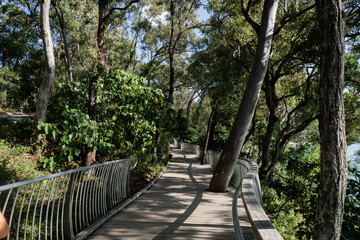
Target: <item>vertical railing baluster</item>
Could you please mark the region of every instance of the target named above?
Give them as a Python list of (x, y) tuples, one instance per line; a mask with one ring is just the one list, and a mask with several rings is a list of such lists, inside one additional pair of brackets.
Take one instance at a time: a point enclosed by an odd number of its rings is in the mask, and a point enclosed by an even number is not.
[(88, 194), (88, 187), (91, 175), (91, 170), (92, 169), (88, 170), (88, 173), (86, 177), (85, 185), (83, 195), (82, 207), (83, 217), (83, 227), (84, 229), (87, 225), (88, 227), (88, 203), (89, 197), (87, 196)]
[(121, 189), (119, 185), (120, 185), (122, 171), (121, 170), (121, 163), (116, 163), (116, 173), (114, 177), (114, 203), (113, 207), (114, 207), (119, 203), (120, 199), (120, 194)]
[(121, 163), (120, 169), (121, 171), (121, 177), (118, 182), (118, 183), (120, 190), (119, 195), (119, 199), (121, 202), (125, 200), (126, 199), (126, 195), (125, 197), (127, 191), (126, 186), (126, 182), (127, 176), (126, 172), (127, 170), (126, 168), (127, 164)]
[(129, 198), (130, 196), (130, 173), (131, 167), (131, 163), (130, 161), (125, 164), (126, 168), (125, 167), (126, 171), (126, 194), (125, 199)]
[[(12, 209), (10, 219), (8, 224), (10, 229), (11, 229), (13, 216), (16, 204), (18, 197), (21, 187), (18, 187), (15, 198), (14, 200)], [(10, 239), (11, 232), (10, 232), (7, 237), (8, 240)]]
[(107, 198), (109, 189), (108, 188), (109, 175), (111, 174), (112, 164), (110, 164), (105, 167), (107, 168), (103, 178), (103, 183), (102, 200), (102, 215), (104, 215), (105, 214), (107, 210), (109, 205), (108, 206)]
[(39, 223), (38, 234), (39, 240), (41, 240), (41, 224), (42, 214), (44, 202), (46, 195), (47, 190), (49, 183), (52, 180), (50, 179), (49, 179), (46, 184), (45, 191), (44, 189), (44, 194), (42, 200), (40, 211), (39, 219)]
[(26, 235), (27, 223), (28, 219), (31, 206), (31, 202), (34, 194), (37, 183), (35, 183), (34, 182), (33, 187), (30, 197), (27, 211), (26, 216), (24, 230), (24, 239), (26, 239)]
[(106, 211), (109, 211), (111, 209), (112, 205), (112, 177), (114, 169), (113, 168), (113, 164), (110, 164), (110, 169), (107, 176), (106, 192), (106, 196), (105, 201), (106, 199), (106, 204), (107, 208)]
[(57, 195), (57, 193), (60, 183), (62, 177), (60, 177), (62, 176), (58, 177), (58, 179), (54, 193), (53, 201), (51, 210), (50, 225), (50, 240), (52, 240), (53, 232), (52, 234), (53, 224), (53, 218), (54, 214), (55, 206)]
[[(78, 185), (76, 195), (75, 206), (74, 210), (75, 216), (74, 215), (75, 227), (75, 231), (76, 233), (81, 230), (78, 229), (81, 229), (81, 223), (80, 218), (81, 218), (79, 209), (81, 208), (77, 206), (79, 205), (78, 204), (81, 199), (81, 195), (82, 191), (83, 183), (84, 178), (83, 177), (85, 171), (82, 171), (79, 177)], [(79, 197), (80, 194), (80, 199)]]
[(59, 195), (57, 208), (56, 219), (56, 239), (60, 239), (59, 236), (59, 223), (61, 220), (60, 214), (60, 210), (63, 193), (66, 189), (66, 187), (68, 184), (70, 177), (69, 175), (65, 175), (63, 180), (62, 182), (62, 186), (61, 186)]
[(29, 186), (30, 185), (26, 185), (25, 191), (22, 198), (21, 205), (18, 217), (17, 231), (16, 235), (16, 239), (19, 239), (19, 235), (21, 222), (22, 211), (24, 204), (26, 196)]
[(94, 200), (94, 184), (96, 180), (96, 169), (94, 168), (91, 170), (93, 171), (91, 180), (90, 184), (89, 197), (89, 223), (93, 222), (94, 218), (94, 208), (93, 204)]
[(52, 195), (52, 194), (56, 180), (56, 178), (53, 178), (52, 184), (50, 190), (48, 200), (45, 218), (45, 240), (47, 239), (48, 233), (48, 217), (49, 211)]
[(39, 190), (37, 194), (37, 197), (36, 197), (34, 209), (32, 222), (31, 229), (31, 239), (33, 239), (34, 235), (35, 222), (36, 216), (36, 212), (39, 199), (41, 191), (41, 189), (43, 185), (43, 181), (41, 181), (39, 185)]
[[(73, 224), (73, 203), (75, 183), (74, 179), (77, 174), (71, 174), (69, 180), (65, 195), (65, 198), (63, 202), (63, 206), (62, 221), (63, 221), (62, 228), (62, 235), (63, 239), (71, 239), (74, 237)], [(63, 220), (66, 219), (66, 221)]]
[(96, 182), (96, 193), (95, 200), (96, 198), (95, 205), (96, 210), (95, 213), (95, 217), (97, 220), (100, 216), (101, 202), (100, 195), (101, 197), (101, 184), (102, 176), (105, 168), (106, 167), (102, 166), (100, 168), (99, 166), (99, 171), (98, 176)]

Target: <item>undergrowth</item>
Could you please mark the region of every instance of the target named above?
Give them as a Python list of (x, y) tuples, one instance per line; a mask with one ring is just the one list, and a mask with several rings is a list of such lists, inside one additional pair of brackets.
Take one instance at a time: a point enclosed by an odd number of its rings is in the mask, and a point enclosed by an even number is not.
[(39, 161), (39, 157), (31, 153), (31, 147), (22, 145), (14, 146), (6, 141), (2, 139), (0, 142), (0, 185), (2, 185), (34, 178), (46, 175), (48, 174), (48, 172), (39, 170), (38, 165)]

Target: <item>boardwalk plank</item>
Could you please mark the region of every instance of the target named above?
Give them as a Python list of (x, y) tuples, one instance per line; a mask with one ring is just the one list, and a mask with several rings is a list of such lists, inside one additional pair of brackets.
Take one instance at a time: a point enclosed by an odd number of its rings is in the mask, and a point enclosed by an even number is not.
[[(233, 194), (233, 190), (226, 193), (214, 193), (206, 191), (212, 175), (210, 168), (206, 165), (200, 165), (196, 155), (185, 153), (175, 148), (172, 153), (173, 157), (170, 162), (167, 170), (153, 187), (139, 198), (108, 221), (91, 235), (87, 239), (101, 240), (114, 239), (156, 239), (154, 240), (166, 239), (234, 239), (234, 233), (231, 212), (231, 206)], [(245, 210), (241, 209), (242, 210), (239, 214), (245, 237), (252, 239), (251, 229), (245, 214)]]

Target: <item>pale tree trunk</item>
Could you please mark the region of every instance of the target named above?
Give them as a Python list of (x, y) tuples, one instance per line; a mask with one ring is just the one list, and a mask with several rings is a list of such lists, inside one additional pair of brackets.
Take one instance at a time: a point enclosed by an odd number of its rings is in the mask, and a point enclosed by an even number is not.
[(331, 240), (340, 239), (347, 179), (346, 142), (345, 121), (343, 97), (344, 81), (344, 13), (341, 0), (317, 0), (317, 12), (320, 25), (322, 41), (321, 52), (320, 81), (320, 108), (319, 127), (321, 143), (321, 172), (319, 194), (317, 204), (316, 219), (314, 233), (314, 240)]
[(209, 191), (218, 192), (225, 192), (229, 184), (234, 168), (242, 147), (258, 101), (260, 94), (262, 84), (267, 70), (271, 48), (274, 26), (278, 4), (278, 0), (265, 0), (264, 6), (262, 14), (260, 30), (256, 52), (250, 76), (240, 105), (232, 129), (225, 145), (218, 164), (214, 172), (214, 174), (209, 187)]
[(45, 57), (46, 72), (45, 77), (42, 82), (39, 92), (36, 108), (36, 124), (47, 121), (46, 120), (47, 107), (49, 102), (52, 86), (54, 82), (55, 78), (55, 60), (54, 56), (50, 25), (49, 18), (49, 14), (50, 0), (44, 0), (40, 1), (41, 5), (41, 10), (40, 17), (42, 33), (43, 42)]

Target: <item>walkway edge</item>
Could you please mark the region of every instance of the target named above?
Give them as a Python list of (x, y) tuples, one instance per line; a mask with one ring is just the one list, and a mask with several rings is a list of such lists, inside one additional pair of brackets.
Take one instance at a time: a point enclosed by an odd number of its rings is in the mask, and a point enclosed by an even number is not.
[(92, 233), (109, 219), (123, 209), (134, 201), (147, 191), (148, 189), (154, 185), (157, 181), (164, 173), (167, 169), (171, 158), (170, 158), (165, 167), (163, 171), (162, 171), (143, 188), (125, 201), (122, 204), (110, 211), (104, 216), (93, 223), (74, 237), (73, 240), (81, 240), (85, 238)]

